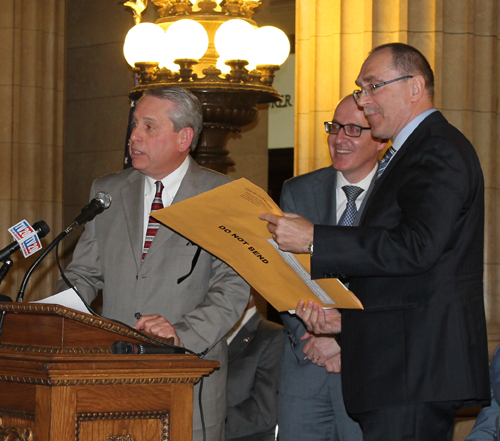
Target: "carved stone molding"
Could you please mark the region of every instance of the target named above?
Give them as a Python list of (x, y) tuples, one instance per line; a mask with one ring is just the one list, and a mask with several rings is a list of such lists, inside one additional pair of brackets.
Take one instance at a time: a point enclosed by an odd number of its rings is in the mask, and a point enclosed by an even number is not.
[[(90, 421), (107, 420), (138, 419), (159, 419), (161, 422), (162, 429), (160, 441), (170, 441), (170, 411), (142, 411), (140, 412), (99, 412), (79, 413), (77, 414), (76, 437), (76, 441), (79, 441), (80, 431), (82, 423)], [(109, 435), (107, 439), (109, 441), (134, 441), (132, 435), (128, 434), (124, 435)]]

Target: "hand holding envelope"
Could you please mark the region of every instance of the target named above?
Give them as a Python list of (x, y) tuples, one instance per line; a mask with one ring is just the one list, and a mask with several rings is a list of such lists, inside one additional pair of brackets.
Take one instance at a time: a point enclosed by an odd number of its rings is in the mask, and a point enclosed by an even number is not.
[[(267, 224), (258, 218), (260, 214), (265, 213), (265, 217), (287, 226), (292, 226), (303, 243), (309, 235), (312, 224), (298, 216), (283, 217), (283, 212), (263, 190), (246, 179), (239, 179), (189, 199), (171, 205), (151, 214), (159, 221), (225, 262), (235, 270), (279, 311), (293, 310), (301, 299), (318, 303), (321, 307), (350, 308), (362, 308), (361, 304), (354, 294), (336, 279), (324, 279), (313, 281), (310, 276), (310, 256), (305, 254), (294, 254), (281, 251), (268, 229), (268, 225), (273, 229), (273, 223)], [(279, 224), (275, 234), (278, 242), (285, 240), (293, 242), (291, 231), (281, 233)]]
[(280, 216), (269, 213), (264, 213), (259, 215), (259, 219), (263, 220), (268, 222), (267, 228), (278, 245), (280, 250), (295, 253), (309, 253), (308, 246), (313, 241), (314, 229), (314, 225), (299, 215), (290, 213), (284, 213), (284, 216)]
[(308, 331), (316, 335), (331, 334), (339, 334), (341, 331), (341, 313), (336, 309), (328, 309), (326, 310), (322, 308), (316, 303), (312, 302), (308, 302), (307, 305), (301, 299), (296, 308), (296, 314), (302, 320)]

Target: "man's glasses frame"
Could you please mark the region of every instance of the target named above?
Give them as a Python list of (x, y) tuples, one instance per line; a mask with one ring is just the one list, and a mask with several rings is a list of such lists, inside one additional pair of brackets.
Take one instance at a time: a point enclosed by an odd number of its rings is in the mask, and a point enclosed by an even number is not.
[(329, 121), (325, 122), (324, 121), (326, 133), (335, 135), (339, 133), (342, 128), (346, 136), (351, 137), (360, 137), (363, 130), (371, 130), (371, 127), (363, 127), (358, 125), (352, 124), (348, 124), (344, 125), (336, 122)]
[(406, 75), (401, 77), (383, 82), (374, 85), (372, 84), (368, 84), (364, 86), (363, 85), (361, 89), (357, 89), (353, 91), (353, 95), (356, 102), (358, 103), (360, 97), (362, 92), (366, 97), (371, 97), (375, 94), (377, 89), (383, 86), (405, 79), (413, 78), (413, 75)]

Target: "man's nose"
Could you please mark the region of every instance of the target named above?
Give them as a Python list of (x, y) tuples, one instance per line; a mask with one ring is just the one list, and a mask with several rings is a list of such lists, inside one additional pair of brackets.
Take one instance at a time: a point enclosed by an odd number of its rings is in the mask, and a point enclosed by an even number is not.
[(345, 127), (342, 127), (336, 136), (335, 142), (336, 144), (340, 144), (346, 142), (348, 139), (347, 135), (345, 133)]
[(366, 95), (364, 91), (363, 92), (359, 94), (359, 99), (358, 97), (357, 103), (359, 107), (363, 107), (367, 106), (370, 100), (370, 97)]
[(135, 140), (139, 139), (140, 135), (138, 128), (138, 126), (136, 126), (132, 128), (132, 131), (130, 137), (131, 140)]

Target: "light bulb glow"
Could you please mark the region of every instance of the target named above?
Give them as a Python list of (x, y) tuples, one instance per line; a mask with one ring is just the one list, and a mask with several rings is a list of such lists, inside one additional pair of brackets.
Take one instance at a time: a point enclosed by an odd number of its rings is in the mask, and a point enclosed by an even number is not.
[(254, 36), (254, 42), (251, 64), (256, 65), (282, 65), (286, 60), (290, 52), (290, 43), (286, 34), (278, 28), (271, 26), (265, 26), (256, 30)]
[(166, 31), (165, 57), (163, 57), (163, 62), (167, 64), (168, 60), (172, 61), (176, 59), (199, 59), (203, 57), (208, 48), (209, 40), (207, 33), (203, 26), (199, 23), (193, 20), (188, 19), (184, 19), (175, 22), (170, 25)]
[(220, 26), (215, 34), (214, 43), (221, 60), (224, 61), (233, 59), (248, 60), (252, 53), (251, 46), (253, 42), (255, 30), (251, 24), (241, 19), (233, 19), (224, 23)]
[(216, 68), (220, 70), (222, 74), (226, 74), (230, 73), (231, 69), (231, 67), (225, 64), (225, 62), (219, 58), (218, 60), (217, 58)]
[(123, 50), (125, 58), (132, 67), (137, 62), (160, 62), (162, 48), (164, 44), (165, 34), (162, 28), (155, 24), (151, 23), (140, 23), (130, 29), (125, 39)]

